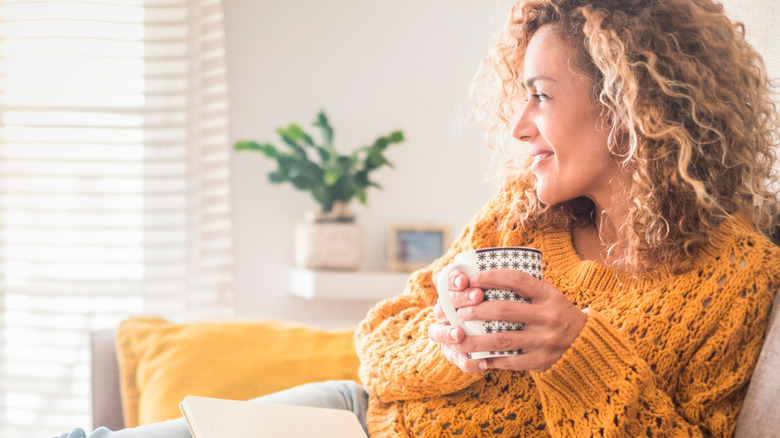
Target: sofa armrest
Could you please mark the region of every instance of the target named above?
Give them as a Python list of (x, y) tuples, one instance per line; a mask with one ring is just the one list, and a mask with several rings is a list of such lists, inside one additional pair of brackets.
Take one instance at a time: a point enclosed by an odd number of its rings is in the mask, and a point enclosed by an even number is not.
[(118, 367), (115, 344), (116, 330), (101, 330), (90, 333), (91, 363), (92, 418), (94, 428), (103, 426), (113, 430), (123, 429), (124, 424), (120, 392)]
[(771, 313), (765, 341), (752, 376), (744, 402), (739, 415), (734, 437), (739, 438), (776, 436), (777, 430), (780, 423), (780, 376), (780, 368), (780, 290), (775, 297)]

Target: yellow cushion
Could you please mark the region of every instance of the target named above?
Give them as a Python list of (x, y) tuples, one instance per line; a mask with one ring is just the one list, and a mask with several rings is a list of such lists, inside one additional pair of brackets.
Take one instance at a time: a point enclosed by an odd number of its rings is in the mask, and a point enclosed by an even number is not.
[(131, 427), (180, 417), (178, 404), (185, 396), (190, 395), (246, 400), (301, 384), (332, 379), (357, 380), (358, 361), (355, 351), (352, 330), (328, 331), (275, 321), (250, 322), (242, 321), (201, 322), (182, 324), (175, 324), (159, 318), (131, 318), (120, 324), (117, 336), (117, 353), (120, 372), (120, 383), (125, 425)]

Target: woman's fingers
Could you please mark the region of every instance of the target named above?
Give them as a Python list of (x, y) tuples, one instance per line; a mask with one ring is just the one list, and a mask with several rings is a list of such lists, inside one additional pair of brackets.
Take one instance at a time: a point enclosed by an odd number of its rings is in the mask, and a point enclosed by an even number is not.
[(478, 289), (470, 288), (463, 291), (449, 291), (453, 306), (457, 309), (465, 307), (474, 306), (482, 302), (484, 297), (482, 290)]
[(505, 332), (483, 335), (466, 336), (460, 343), (453, 344), (453, 348), (458, 351), (464, 353), (486, 351), (511, 351), (521, 349), (535, 349), (538, 345), (532, 336), (523, 331), (505, 331)]
[(443, 323), (447, 323), (446, 315), (445, 314), (441, 305), (439, 301), (437, 299), (437, 303), (434, 305), (433, 310), (433, 314), (436, 320), (436, 322), (441, 324)]
[(475, 373), (480, 372), (487, 368), (486, 362), (481, 369), (479, 360), (473, 360), (469, 358), (467, 352), (463, 351), (457, 346), (467, 338), (465, 334), (461, 328), (444, 324), (435, 323), (430, 326), (428, 331), (430, 339), (440, 344), (442, 353), (448, 361), (459, 368), (463, 371), (469, 373)]
[(551, 283), (536, 278), (521, 271), (513, 270), (487, 270), (476, 273), (469, 278), (470, 285), (475, 288), (486, 289), (501, 289), (514, 291), (521, 296), (534, 302), (547, 297), (550, 291), (548, 288), (553, 287)]
[(492, 358), (488, 359), (488, 367), (513, 370), (546, 370), (561, 357), (557, 350), (546, 344), (533, 334), (523, 331), (508, 331), (495, 334), (476, 336), (468, 336), (461, 342), (447, 347), (465, 355), (470, 352), (487, 351), (510, 351), (523, 350), (522, 354)]
[(543, 318), (539, 313), (539, 308), (531, 304), (502, 300), (485, 301), (478, 306), (468, 306), (457, 309), (458, 316), (464, 321), (502, 321), (515, 323), (536, 324), (540, 322)]
[[(434, 323), (429, 328), (429, 337), (434, 341), (440, 344), (442, 352), (447, 360), (465, 372), (476, 373), (488, 368), (494, 368), (514, 370), (545, 370), (554, 364), (561, 356), (560, 346), (549, 333), (537, 333), (525, 330), (504, 332), (486, 335), (466, 336), (461, 328), (444, 324)], [(468, 353), (483, 351), (512, 351), (522, 350), (523, 354), (518, 355), (477, 360), (473, 360), (468, 357)], [(480, 362), (484, 362), (483, 368), (480, 367)]]
[(468, 276), (457, 270), (453, 270), (450, 274), (448, 285), (451, 300), (453, 307), (457, 308), (465, 306), (471, 306), (477, 304), (482, 301), (483, 294), (481, 290), (471, 287)]
[(460, 327), (452, 326), (447, 323), (442, 323), (438, 322), (430, 325), (428, 330), (429, 338), (436, 342), (449, 345), (458, 343), (463, 341), (466, 336), (464, 331)]
[[(464, 292), (450, 292), (450, 298), (456, 309), (474, 306), (482, 302), (483, 300), (483, 294), (481, 290), (471, 290)], [(437, 321), (441, 323), (448, 322), (447, 318), (439, 298), (433, 308), (433, 314)]]
[(466, 289), (469, 285), (469, 278), (464, 274), (456, 269), (453, 269), (450, 273), (448, 281), (449, 289), (452, 291), (460, 291)]
[[(452, 346), (442, 345), (442, 353), (448, 361), (466, 373), (478, 373), (487, 369), (487, 361), (483, 359), (479, 360), (473, 360), (468, 357), (467, 354), (455, 350)], [(480, 366), (481, 362), (485, 365)]]

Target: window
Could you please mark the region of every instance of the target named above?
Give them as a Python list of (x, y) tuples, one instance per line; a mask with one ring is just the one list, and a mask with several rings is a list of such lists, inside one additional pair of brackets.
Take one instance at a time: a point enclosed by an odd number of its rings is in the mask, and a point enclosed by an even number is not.
[(90, 428), (89, 331), (113, 327), (132, 314), (155, 314), (177, 321), (228, 316), (232, 313), (232, 252), (230, 234), (229, 159), (222, 9), (221, 0), (108, 0), (60, 1), (4, 0), (0, 6), (0, 436), (53, 436), (77, 426)]

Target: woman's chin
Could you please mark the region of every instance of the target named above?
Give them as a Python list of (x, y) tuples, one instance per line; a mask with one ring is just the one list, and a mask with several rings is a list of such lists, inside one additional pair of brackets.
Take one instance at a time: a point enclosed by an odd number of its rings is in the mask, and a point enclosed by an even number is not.
[(546, 186), (540, 181), (537, 181), (536, 194), (540, 202), (547, 205), (553, 205), (556, 200), (552, 193), (551, 194), (549, 190), (545, 190)]
[(566, 202), (573, 198), (561, 196), (561, 193), (556, 193), (550, 190), (545, 190), (544, 186), (537, 185), (537, 189), (536, 194), (539, 201), (546, 205), (554, 205)]

